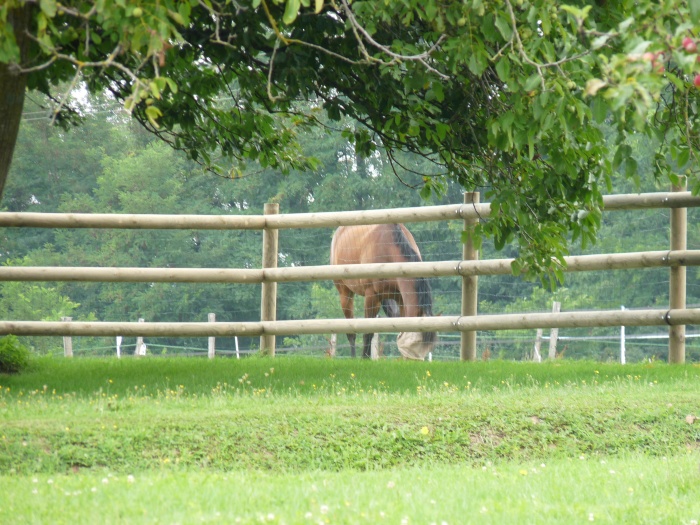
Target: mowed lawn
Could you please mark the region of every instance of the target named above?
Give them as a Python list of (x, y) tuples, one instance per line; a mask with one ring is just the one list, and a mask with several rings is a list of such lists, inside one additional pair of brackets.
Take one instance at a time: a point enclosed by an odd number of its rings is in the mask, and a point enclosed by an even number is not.
[(0, 376), (0, 523), (416, 523), (699, 523), (700, 517), (700, 367), (653, 364), (626, 365), (565, 361), (541, 364), (504, 362), (436, 363), (288, 358), (206, 359), (147, 358), (143, 359), (39, 359), (21, 376)]

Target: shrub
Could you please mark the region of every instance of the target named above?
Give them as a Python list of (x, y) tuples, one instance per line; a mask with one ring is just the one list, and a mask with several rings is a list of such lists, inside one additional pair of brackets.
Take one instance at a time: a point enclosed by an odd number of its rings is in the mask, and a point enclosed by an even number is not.
[(21, 344), (16, 336), (11, 335), (0, 338), (0, 373), (19, 373), (29, 364), (30, 352), (25, 346)]

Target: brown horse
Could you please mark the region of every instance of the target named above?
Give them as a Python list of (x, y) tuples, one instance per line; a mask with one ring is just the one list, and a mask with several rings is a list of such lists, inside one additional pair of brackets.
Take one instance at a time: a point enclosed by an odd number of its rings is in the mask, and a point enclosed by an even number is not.
[[(388, 317), (419, 317), (432, 315), (432, 294), (427, 278), (385, 278), (373, 279), (335, 280), (334, 283), (340, 295), (341, 307), (346, 318), (351, 319), (354, 315), (354, 298), (356, 294), (364, 297), (364, 318), (375, 318), (378, 314), (381, 307)], [(333, 236), (330, 261), (332, 265), (402, 262), (414, 262), (421, 261), (420, 253), (412, 235), (405, 226), (397, 224), (346, 226), (338, 228)], [(434, 345), (437, 337), (435, 332), (425, 332), (419, 335), (426, 354)], [(370, 358), (370, 348), (373, 334), (363, 334), (363, 358)], [(355, 357), (355, 346), (356, 334), (347, 333), (352, 357)]]

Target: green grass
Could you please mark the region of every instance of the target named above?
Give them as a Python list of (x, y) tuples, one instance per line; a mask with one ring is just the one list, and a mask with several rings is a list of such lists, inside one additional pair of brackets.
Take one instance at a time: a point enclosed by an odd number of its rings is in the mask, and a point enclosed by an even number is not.
[(159, 522), (284, 523), (399, 523), (407, 516), (410, 523), (577, 523), (594, 521), (612, 523), (691, 523), (700, 519), (700, 422), (688, 416), (700, 416), (700, 367), (653, 364), (626, 366), (586, 362), (524, 363), (430, 363), (258, 358), (241, 360), (167, 359), (41, 359), (25, 374), (0, 378), (0, 523), (84, 522), (143, 523)]
[(335, 360), (308, 358), (280, 358), (272, 360), (261, 358), (207, 360), (195, 358), (101, 359), (79, 359), (43, 358), (34, 361), (30, 371), (18, 376), (0, 375), (0, 386), (26, 392), (48, 388), (62, 394), (90, 395), (99, 391), (130, 395), (136, 386), (149, 396), (184, 385), (188, 394), (209, 395), (218, 384), (230, 391), (248, 392), (265, 388), (277, 394), (290, 393), (304, 395), (341, 388), (349, 389), (354, 392), (375, 390), (384, 392), (415, 393), (418, 386), (438, 387), (446, 382), (455, 387), (477, 389), (535, 387), (554, 387), (563, 385), (606, 384), (629, 380), (640, 383), (677, 381), (681, 379), (700, 382), (700, 366), (673, 367), (660, 363), (633, 364), (622, 366), (612, 363), (598, 363), (582, 361), (559, 361), (543, 363), (497, 361), (468, 363), (391, 361)]
[(131, 475), (116, 475), (104, 472), (77, 475), (0, 477), (6, 500), (0, 494), (0, 523), (72, 524), (117, 523), (266, 523), (274, 524), (321, 523), (459, 524), (464, 523), (600, 523), (621, 524), (668, 523), (689, 525), (700, 518), (700, 495), (697, 456), (685, 455), (669, 459), (636, 456), (609, 460), (587, 459), (556, 460), (548, 463), (506, 463), (478, 467), (444, 466), (362, 472), (348, 471), (333, 473), (317, 471), (298, 474), (265, 473), (257, 471), (238, 472), (159, 470)]

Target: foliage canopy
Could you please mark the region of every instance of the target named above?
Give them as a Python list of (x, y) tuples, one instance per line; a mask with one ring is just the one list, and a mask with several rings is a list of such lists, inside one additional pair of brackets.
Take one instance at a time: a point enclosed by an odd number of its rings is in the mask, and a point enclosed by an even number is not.
[[(92, 91), (109, 90), (152, 132), (214, 170), (223, 156), (280, 170), (316, 167), (298, 146), (298, 137), (311, 127), (324, 125), (323, 113), (335, 123), (349, 116), (363, 125), (346, 129), (358, 157), (382, 147), (393, 160), (400, 149), (420, 153), (440, 168), (441, 175), (423, 177), (423, 194), (442, 190), (446, 179), (458, 181), (465, 190), (486, 189), (495, 211), (481, 229), (501, 246), (515, 238), (519, 246), (519, 261), (513, 268), (533, 275), (548, 271), (556, 275), (570, 235), (586, 244), (594, 241), (600, 218), (601, 194), (617, 171), (634, 178), (637, 166), (627, 139), (632, 133), (645, 133), (654, 139), (656, 174), (680, 185), (686, 175), (697, 192), (697, 104), (700, 67), (695, 37), (700, 33), (700, 2), (696, 0), (571, 2), (563, 5), (552, 0), (518, 0), (446, 2), (419, 0), (376, 2), (340, 0), (164, 0), (36, 1), (8, 0), (0, 10), (0, 111), (16, 87), (17, 79), (54, 97), (56, 120), (75, 118), (66, 94), (51, 92), (60, 81), (73, 85), (83, 78)], [(14, 145), (10, 124), (0, 129), (0, 143)], [(617, 129), (612, 140), (600, 128), (606, 121)], [(4, 182), (10, 160), (0, 159), (0, 180)], [(395, 161), (397, 172), (412, 171)], [(226, 171), (236, 176), (241, 165)]]

